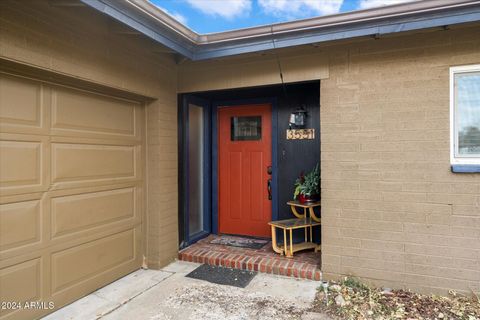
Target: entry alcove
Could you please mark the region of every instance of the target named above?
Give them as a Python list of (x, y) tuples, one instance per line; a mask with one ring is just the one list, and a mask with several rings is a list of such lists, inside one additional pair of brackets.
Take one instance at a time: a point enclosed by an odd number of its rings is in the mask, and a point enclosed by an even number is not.
[[(320, 160), (320, 81), (305, 82), (246, 88), (191, 93), (179, 95), (179, 220), (180, 246), (184, 247), (211, 233), (218, 233), (219, 212), (218, 207), (218, 144), (217, 111), (219, 107), (223, 107), (263, 103), (272, 103), (272, 209), (271, 220), (280, 220), (294, 217), (286, 203), (293, 198), (294, 182), (301, 173), (311, 171)], [(306, 111), (306, 119), (304, 128), (313, 129), (315, 133), (313, 139), (287, 140), (287, 131), (290, 127), (290, 115), (300, 107)], [(198, 185), (198, 176), (192, 176), (192, 160), (189, 156), (189, 151), (194, 150), (198, 153), (198, 148), (193, 148), (189, 145), (195, 142), (190, 139), (202, 141), (203, 158), (202, 171), (202, 183), (201, 197), (192, 190), (192, 181)], [(197, 122), (193, 128), (198, 131), (198, 109), (202, 108), (201, 117), (203, 121), (203, 137), (191, 134), (188, 114), (192, 114), (192, 104)], [(189, 229), (189, 221), (193, 220), (203, 222), (203, 230), (194, 232)], [(316, 235), (316, 240), (320, 241), (320, 231)]]

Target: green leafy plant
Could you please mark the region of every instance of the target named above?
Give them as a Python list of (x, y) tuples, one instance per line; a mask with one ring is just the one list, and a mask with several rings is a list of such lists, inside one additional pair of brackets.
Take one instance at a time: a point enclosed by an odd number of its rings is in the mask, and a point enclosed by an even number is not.
[(295, 187), (294, 194), (294, 200), (301, 194), (308, 197), (320, 195), (320, 175), (319, 164), (317, 163), (313, 170), (305, 174), (302, 172), (295, 182), (294, 187)]

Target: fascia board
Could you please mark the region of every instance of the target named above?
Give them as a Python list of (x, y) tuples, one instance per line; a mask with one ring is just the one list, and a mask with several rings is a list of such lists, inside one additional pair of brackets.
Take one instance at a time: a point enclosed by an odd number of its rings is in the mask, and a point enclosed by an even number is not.
[[(395, 6), (404, 10), (397, 15), (394, 14), (396, 8), (384, 9), (375, 9), (379, 12), (393, 12), (387, 17), (379, 17), (375, 19), (372, 15), (373, 10), (350, 14), (356, 17), (365, 16), (369, 19), (358, 19), (358, 21), (344, 22), (349, 13), (339, 15), (341, 23), (328, 25), (311, 26), (307, 28), (287, 30), (288, 23), (279, 24), (271, 26), (271, 33), (264, 33), (256, 36), (219, 40), (215, 42), (208, 42), (208, 38), (221, 39), (222, 33), (205, 35), (199, 35), (190, 30), (184, 35), (186, 27), (181, 30), (175, 30), (175, 26), (167, 21), (162, 21), (162, 16), (154, 12), (145, 3), (140, 7), (145, 0), (131, 0), (127, 1), (111, 0), (80, 0), (84, 3), (140, 32), (185, 57), (192, 60), (203, 60), (288, 47), (370, 36), (378, 36), (397, 33), (480, 21), (480, 1), (449, 1), (453, 5), (435, 10), (431, 6), (426, 10), (408, 12), (405, 8), (413, 10), (417, 6), (426, 6), (421, 2), (415, 2), (409, 5)], [(250, 31), (259, 30), (268, 31), (265, 26), (246, 30), (239, 30), (222, 34), (226, 35), (246, 35)], [(319, 17), (317, 21), (336, 20), (332, 17)], [(306, 19), (304, 24), (310, 24), (316, 19)], [(289, 24), (297, 26), (303, 21), (294, 21)], [(425, 1), (430, 3), (439, 3), (443, 0)]]

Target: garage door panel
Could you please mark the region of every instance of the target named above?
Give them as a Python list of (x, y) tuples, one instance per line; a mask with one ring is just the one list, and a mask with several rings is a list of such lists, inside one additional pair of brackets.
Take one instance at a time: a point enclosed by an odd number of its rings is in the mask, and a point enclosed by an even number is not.
[(52, 93), (52, 129), (55, 129), (59, 134), (88, 136), (93, 135), (104, 135), (121, 136), (133, 138), (138, 138), (139, 129), (138, 131), (136, 118), (141, 116), (137, 114), (140, 110), (138, 103), (131, 102), (124, 100), (66, 88), (56, 87)]
[(0, 141), (0, 152), (2, 156), (0, 160), (0, 169), (1, 175), (0, 177), (2, 185), (6, 187), (20, 185), (37, 185), (41, 183), (41, 143), (31, 142), (9, 141)]
[(28, 201), (0, 204), (0, 252), (20, 247), (40, 241), (40, 225), (41, 205), (40, 200), (34, 200)]
[(46, 120), (46, 111), (50, 106), (50, 91), (45, 86), (38, 82), (31, 80), (16, 77), (0, 73), (0, 132), (40, 133), (46, 134), (48, 131)]
[(74, 144), (52, 143), (52, 179), (53, 183), (62, 183), (107, 181), (111, 181), (133, 180), (137, 178), (136, 165), (138, 154), (136, 146), (89, 145), (85, 144)]
[[(48, 301), (55, 301), (55, 309), (72, 302), (96, 290), (101, 287), (118, 279), (123, 276), (136, 270), (138, 271), (140, 260), (135, 260), (117, 266), (104, 272), (97, 274), (94, 276), (85, 280), (78, 282), (74, 285), (53, 293), (48, 299)], [(43, 313), (48, 313), (48, 310)]]
[[(41, 258), (26, 261), (1, 269), (0, 270), (0, 288), (8, 288), (8, 290), (0, 290), (0, 301), (20, 302), (35, 301), (40, 300), (41, 294)], [(6, 316), (10, 313), (17, 312), (19, 311), (5, 310), (0, 310), (0, 317)]]
[[(97, 289), (140, 267), (142, 262), (142, 222), (144, 206), (144, 108), (138, 103), (19, 77), (0, 74), (0, 301), (54, 301), (56, 309)], [(0, 315), (0, 320), (9, 319), (37, 318), (50, 310), (20, 310)]]
[(59, 197), (51, 198), (52, 226), (52, 238), (66, 235), (88, 229), (101, 227), (117, 221), (139, 216), (138, 208), (136, 208), (137, 199), (135, 186), (126, 188), (70, 195)]
[(0, 192), (2, 196), (6, 195), (26, 193), (40, 191), (44, 191), (47, 189), (48, 167), (48, 141), (46, 137), (31, 137), (20, 135), (1, 134), (0, 139)]
[(53, 293), (72, 286), (79, 282), (87, 280), (97, 274), (119, 266), (120, 264), (135, 260), (135, 230), (131, 229), (118, 233), (87, 243), (52, 254), (51, 260), (52, 262), (52, 293)]

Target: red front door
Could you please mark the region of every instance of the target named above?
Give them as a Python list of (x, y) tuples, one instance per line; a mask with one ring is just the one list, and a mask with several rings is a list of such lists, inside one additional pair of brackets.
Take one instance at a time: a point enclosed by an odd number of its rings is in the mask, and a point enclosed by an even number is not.
[(256, 105), (246, 105), (220, 108), (218, 112), (219, 130), (218, 140), (219, 186), (219, 233), (269, 237), (270, 235), (268, 223), (271, 219), (272, 204), (269, 198), (268, 183), (271, 176), (268, 172), (268, 168), (271, 164), (272, 157), (271, 152), (272, 148), (271, 109), (271, 104), (260, 104)]

